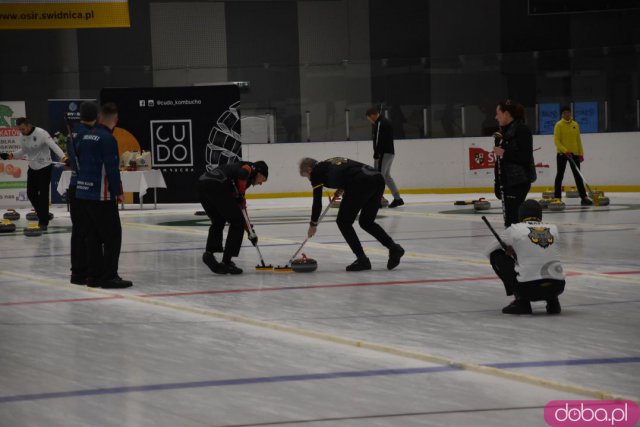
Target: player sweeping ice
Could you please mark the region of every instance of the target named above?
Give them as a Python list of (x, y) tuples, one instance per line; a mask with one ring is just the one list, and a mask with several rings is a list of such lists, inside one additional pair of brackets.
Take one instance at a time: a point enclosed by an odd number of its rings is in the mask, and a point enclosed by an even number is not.
[(337, 189), (337, 195), (343, 194), (336, 222), (347, 243), (357, 258), (353, 263), (346, 267), (347, 271), (371, 270), (371, 264), (353, 227), (355, 220), (359, 213), (359, 224), (361, 228), (373, 236), (384, 246), (389, 249), (389, 257), (387, 267), (390, 271), (397, 266), (405, 252), (403, 248), (392, 239), (380, 225), (375, 222), (381, 199), (385, 186), (385, 180), (380, 172), (372, 167), (344, 157), (337, 157), (318, 162), (312, 158), (303, 158), (300, 162), (300, 175), (309, 179), (313, 188), (313, 204), (308, 236), (312, 237), (317, 231), (318, 222), (322, 207), (322, 197), (323, 187)]

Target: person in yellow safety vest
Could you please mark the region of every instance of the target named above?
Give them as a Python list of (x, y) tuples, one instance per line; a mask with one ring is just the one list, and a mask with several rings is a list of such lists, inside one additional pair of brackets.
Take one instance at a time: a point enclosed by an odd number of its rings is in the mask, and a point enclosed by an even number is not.
[[(567, 163), (568, 161), (571, 168), (581, 200), (581, 205), (586, 206), (594, 204), (587, 196), (582, 178), (578, 170), (580, 167), (580, 163), (584, 161), (584, 151), (582, 145), (579, 126), (577, 122), (572, 119), (572, 113), (570, 108), (566, 106), (561, 108), (561, 119), (555, 124), (554, 131), (554, 141), (557, 151), (557, 172), (555, 180), (555, 198), (560, 199), (562, 184)], [(573, 163), (568, 160), (573, 158)]]

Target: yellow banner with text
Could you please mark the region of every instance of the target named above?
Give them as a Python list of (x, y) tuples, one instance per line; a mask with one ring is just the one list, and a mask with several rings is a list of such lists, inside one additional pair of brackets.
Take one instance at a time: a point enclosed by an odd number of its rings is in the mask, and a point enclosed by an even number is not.
[(118, 0), (96, 0), (92, 2), (76, 1), (47, 2), (41, 1), (10, 1), (0, 3), (0, 30), (60, 29), (83, 28), (105, 28), (130, 27), (130, 21), (128, 1)]

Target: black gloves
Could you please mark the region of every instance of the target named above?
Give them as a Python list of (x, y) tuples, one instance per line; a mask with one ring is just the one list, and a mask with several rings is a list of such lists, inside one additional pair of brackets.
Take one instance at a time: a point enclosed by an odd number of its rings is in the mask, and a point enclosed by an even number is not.
[(494, 142), (495, 146), (500, 146), (503, 138), (503, 134), (502, 136), (501, 132), (495, 132), (493, 135), (494, 138)]
[(502, 199), (502, 193), (499, 185), (496, 181), (496, 183), (494, 183), (494, 193), (496, 197), (500, 200)]
[(258, 237), (253, 228), (253, 226), (252, 225), (250, 230), (248, 230), (248, 238), (250, 242), (251, 242), (253, 246), (256, 246), (258, 242)]

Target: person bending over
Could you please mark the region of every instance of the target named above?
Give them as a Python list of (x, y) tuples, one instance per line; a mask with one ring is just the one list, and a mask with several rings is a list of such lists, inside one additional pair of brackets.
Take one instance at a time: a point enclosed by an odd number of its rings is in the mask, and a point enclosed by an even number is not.
[[(251, 185), (260, 185), (268, 179), (268, 165), (263, 161), (258, 161), (254, 163), (244, 161), (220, 166), (201, 175), (197, 184), (197, 189), (201, 203), (211, 223), (206, 244), (206, 249), (202, 257), (204, 263), (216, 274), (241, 274), (242, 270), (231, 259), (239, 255), (241, 245), (246, 224), (241, 209), (246, 209), (245, 192)], [(225, 246), (222, 245), (224, 225), (228, 222), (230, 223)], [(214, 256), (215, 252), (223, 252), (222, 262), (218, 262)], [(251, 241), (254, 245), (258, 242), (256, 237)]]
[(346, 267), (347, 271), (371, 270), (371, 264), (363, 249), (360, 241), (353, 227), (356, 218), (359, 213), (359, 223), (361, 228), (373, 236), (384, 246), (389, 249), (389, 256), (387, 266), (389, 270), (393, 269), (400, 263), (400, 259), (405, 253), (404, 249), (392, 239), (380, 225), (375, 222), (380, 205), (380, 201), (385, 187), (385, 181), (381, 173), (372, 167), (350, 159), (341, 157), (337, 157), (318, 162), (312, 158), (302, 158), (299, 165), (300, 175), (309, 179), (313, 188), (313, 204), (310, 225), (308, 231), (309, 238), (315, 235), (322, 206), (322, 193), (323, 187), (337, 189), (336, 194), (343, 197), (340, 205), (336, 222), (347, 243), (357, 258), (353, 263)]

